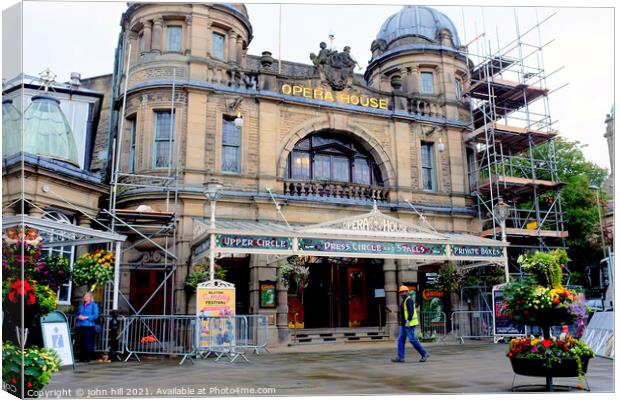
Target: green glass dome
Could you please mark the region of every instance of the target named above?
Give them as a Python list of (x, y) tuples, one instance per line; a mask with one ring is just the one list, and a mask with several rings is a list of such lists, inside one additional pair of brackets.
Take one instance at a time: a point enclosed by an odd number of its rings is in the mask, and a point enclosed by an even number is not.
[(30, 105), (24, 112), (24, 152), (44, 156), (69, 162), (79, 167), (77, 147), (74, 136), (67, 120), (60, 107), (60, 101), (54, 98), (46, 96), (34, 96)]
[(2, 103), (2, 109), (3, 113), (2, 120), (2, 154), (4, 158), (22, 151), (22, 143), (21, 114), (17, 108), (13, 104), (11, 100), (4, 100)]

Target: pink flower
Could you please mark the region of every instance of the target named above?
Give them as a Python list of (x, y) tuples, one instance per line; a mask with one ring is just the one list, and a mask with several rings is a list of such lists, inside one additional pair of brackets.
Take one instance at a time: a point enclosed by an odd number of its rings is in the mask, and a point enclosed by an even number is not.
[(533, 347), (532, 350), (533, 353), (536, 353), (538, 351), (537, 348), (538, 347)]

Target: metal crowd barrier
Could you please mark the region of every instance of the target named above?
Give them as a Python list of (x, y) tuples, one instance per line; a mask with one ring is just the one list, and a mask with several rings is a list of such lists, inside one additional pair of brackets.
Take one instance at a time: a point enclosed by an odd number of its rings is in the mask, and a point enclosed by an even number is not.
[(486, 338), (493, 338), (493, 316), (492, 311), (456, 311), (451, 314), (451, 329), (456, 338), (463, 343), (465, 338), (473, 339)]
[(179, 355), (184, 356), (193, 353), (192, 339), (194, 330), (195, 316), (180, 315), (168, 316), (144, 316), (139, 315), (126, 317), (124, 333), (124, 341), (125, 350), (128, 354), (124, 361), (128, 361), (133, 356), (140, 362), (138, 354), (161, 355)]
[[(116, 339), (117, 348), (115, 349), (114, 353), (122, 353), (124, 348), (123, 340), (124, 338), (124, 333), (123, 333), (126, 321), (126, 317), (121, 315), (117, 316), (118, 325), (116, 334), (110, 331), (111, 323), (113, 317), (110, 315), (100, 315), (98, 323), (101, 325), (101, 332), (95, 335), (94, 351), (99, 352), (111, 353), (114, 340)], [(77, 314), (67, 314), (67, 316), (69, 327), (72, 332), (72, 338), (77, 341)]]
[(212, 354), (216, 356), (216, 361), (225, 356), (233, 363), (238, 357), (242, 357), (245, 361), (249, 361), (245, 355), (248, 348), (248, 328), (249, 328), (247, 316), (232, 316), (202, 317), (196, 319), (197, 328), (195, 332), (194, 352), (192, 353), (197, 357), (206, 358)]
[(421, 313), (420, 324), (420, 329), (422, 337), (427, 338), (436, 338), (444, 342), (447, 335), (447, 326), (446, 313), (439, 311), (425, 311)]
[(260, 350), (262, 349), (269, 352), (268, 348), (267, 348), (269, 340), (269, 322), (266, 315), (247, 315), (246, 317), (248, 324), (248, 339), (247, 348), (253, 350), (255, 354), (259, 354)]
[[(206, 358), (213, 353), (217, 360), (226, 357), (232, 362), (240, 357), (248, 362), (245, 354), (249, 351), (259, 354), (262, 349), (268, 352), (269, 335), (268, 318), (264, 315), (247, 315), (216, 317), (197, 317), (193, 315), (149, 315), (117, 316), (119, 322), (116, 333), (110, 331), (111, 315), (100, 315), (101, 332), (95, 336), (95, 351), (110, 353), (116, 334), (117, 350), (113, 353), (125, 355), (124, 361), (134, 358), (140, 362), (140, 355), (174, 355), (182, 357), (181, 364), (188, 358), (193, 362), (192, 357)], [(70, 327), (75, 333), (77, 315), (68, 315)]]

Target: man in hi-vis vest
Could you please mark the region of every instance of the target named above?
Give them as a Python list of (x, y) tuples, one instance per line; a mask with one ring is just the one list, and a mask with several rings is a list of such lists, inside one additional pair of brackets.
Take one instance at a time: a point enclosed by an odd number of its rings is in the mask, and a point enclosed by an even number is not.
[(421, 355), (420, 362), (424, 362), (429, 358), (429, 354), (418, 341), (415, 335), (415, 326), (419, 325), (418, 317), (415, 307), (414, 300), (409, 295), (409, 288), (403, 285), (399, 287), (399, 292), (403, 300), (399, 308), (399, 318), (401, 326), (398, 341), (398, 356), (392, 359), (393, 362), (404, 362), (405, 356), (405, 343), (407, 338), (413, 346)]

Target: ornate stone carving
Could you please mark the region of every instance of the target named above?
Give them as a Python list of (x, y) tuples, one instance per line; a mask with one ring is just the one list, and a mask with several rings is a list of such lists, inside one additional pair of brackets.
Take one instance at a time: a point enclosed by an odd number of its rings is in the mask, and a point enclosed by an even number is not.
[(330, 86), (335, 90), (342, 90), (346, 87), (349, 80), (353, 74), (353, 71), (357, 63), (351, 56), (349, 46), (345, 46), (342, 52), (327, 49), (326, 43), (321, 41), (320, 46), (321, 49), (318, 54), (311, 53), (310, 58), (315, 66), (324, 76)]

